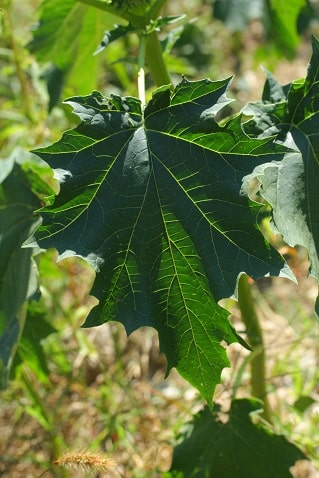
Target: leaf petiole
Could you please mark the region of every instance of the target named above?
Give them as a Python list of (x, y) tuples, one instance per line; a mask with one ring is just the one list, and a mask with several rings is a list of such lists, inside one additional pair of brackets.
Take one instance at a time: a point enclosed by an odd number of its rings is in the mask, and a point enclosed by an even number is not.
[(146, 35), (142, 33), (140, 36), (140, 40), (138, 56), (138, 76), (137, 80), (138, 84), (138, 95), (143, 107), (144, 107), (146, 103), (145, 92), (145, 72), (144, 68), (145, 64), (146, 39)]

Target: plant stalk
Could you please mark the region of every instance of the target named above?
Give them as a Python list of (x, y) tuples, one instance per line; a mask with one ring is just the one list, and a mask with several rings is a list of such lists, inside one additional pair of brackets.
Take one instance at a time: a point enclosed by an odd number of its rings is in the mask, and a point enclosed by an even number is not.
[(251, 285), (249, 284), (247, 275), (242, 275), (239, 280), (238, 289), (238, 303), (240, 310), (242, 319), (245, 325), (247, 331), (248, 341), (254, 351), (254, 355), (250, 361), (251, 369), (251, 383), (252, 395), (262, 400), (264, 404), (264, 407), (262, 415), (268, 422), (271, 422), (271, 411), (267, 396), (266, 381), (265, 351), (262, 331), (256, 310), (251, 290)]
[(146, 58), (148, 67), (157, 86), (167, 85), (171, 83), (171, 79), (166, 66), (163, 56), (163, 54), (159, 39), (156, 31), (152, 31), (147, 37), (146, 46)]
[(145, 90), (145, 73), (144, 69), (145, 63), (145, 54), (146, 40), (145, 35), (142, 34), (140, 37), (140, 41), (138, 57), (138, 92), (139, 98), (142, 104), (142, 108), (144, 107), (146, 103)]

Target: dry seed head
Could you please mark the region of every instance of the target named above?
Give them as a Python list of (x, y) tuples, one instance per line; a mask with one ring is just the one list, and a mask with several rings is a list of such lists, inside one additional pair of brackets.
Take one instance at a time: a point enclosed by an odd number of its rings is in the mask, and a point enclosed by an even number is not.
[(77, 469), (83, 471), (90, 471), (94, 470), (100, 472), (109, 470), (115, 466), (115, 462), (108, 455), (100, 453), (86, 452), (67, 452), (53, 462), (53, 464), (71, 469)]

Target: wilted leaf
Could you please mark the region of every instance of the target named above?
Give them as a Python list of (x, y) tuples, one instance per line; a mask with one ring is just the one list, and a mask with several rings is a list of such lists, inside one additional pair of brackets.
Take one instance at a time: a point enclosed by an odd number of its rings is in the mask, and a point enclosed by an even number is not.
[(240, 118), (235, 118), (222, 128), (215, 120), (216, 113), (229, 101), (225, 95), (230, 80), (215, 82), (207, 80), (188, 82), (185, 78), (171, 95), (169, 88), (159, 89), (143, 113), (139, 99), (114, 96), (107, 98), (96, 92), (89, 96), (72, 98), (68, 100), (81, 120), (79, 127), (65, 133), (60, 141), (36, 152), (55, 169), (61, 190), (54, 204), (42, 210), (43, 223), (37, 234), (41, 247), (56, 247), (63, 258), (73, 254), (82, 256), (93, 266), (97, 273), (92, 292), (99, 300), (99, 305), (91, 311), (85, 326), (94, 326), (110, 320), (118, 320), (124, 324), (128, 333), (143, 325), (154, 326), (159, 331), (161, 351), (167, 355), (169, 369), (173, 366), (209, 400), (223, 368), (229, 364), (222, 342), (229, 343), (240, 340), (228, 321), (227, 312), (217, 305), (217, 301), (234, 293), (238, 277), (243, 271), (255, 278), (283, 273), (284, 263), (276, 251), (266, 245), (256, 226), (254, 209), (249, 208), (246, 197), (240, 195), (241, 181), (257, 164), (281, 158), (286, 149), (269, 139), (251, 139), (243, 133)]

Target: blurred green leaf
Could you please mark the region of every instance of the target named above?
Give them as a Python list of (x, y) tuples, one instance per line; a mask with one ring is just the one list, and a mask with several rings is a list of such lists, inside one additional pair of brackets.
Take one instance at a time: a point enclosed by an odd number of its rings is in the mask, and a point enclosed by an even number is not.
[(49, 96), (49, 100), (48, 111), (50, 112), (52, 109), (60, 100), (65, 80), (65, 72), (61, 69), (53, 64), (51, 64), (44, 72), (41, 78), (45, 80), (47, 85), (47, 89)]
[(26, 176), (13, 154), (5, 164), (11, 163), (12, 167), (6, 167), (7, 174), (0, 185), (0, 318), (0, 388), (6, 387), (9, 372), (19, 339), (24, 327), (26, 312), (26, 300), (32, 296), (37, 290), (37, 273), (35, 265), (32, 260), (33, 249), (21, 249), (23, 243), (32, 233), (39, 223), (39, 217), (34, 214), (34, 210), (41, 206), (39, 199), (31, 190)]
[(265, 12), (265, 0), (214, 0), (214, 17), (224, 22), (229, 29), (234, 32), (239, 31), (243, 31), (251, 20), (256, 19), (262, 19)]
[(105, 32), (103, 38), (98, 47), (95, 51), (94, 54), (98, 54), (100, 52), (112, 42), (118, 39), (126, 36), (127, 34), (132, 32), (136, 30), (136, 28), (129, 24), (125, 26), (121, 25), (115, 25), (115, 28), (111, 30)]
[(14, 166), (15, 161), (13, 155), (8, 158), (0, 158), (0, 184), (3, 182), (10, 173), (12, 170)]
[(307, 395), (302, 395), (304, 396), (301, 396), (295, 401), (293, 405), (295, 409), (299, 411), (301, 413), (305, 412), (308, 408), (316, 402), (313, 398)]
[(293, 55), (299, 43), (298, 24), (298, 20), (301, 14), (305, 15), (307, 4), (307, 0), (286, 0), (282, 1), (274, 0), (215, 0), (214, 5), (214, 16), (223, 21), (232, 32), (242, 32), (248, 26), (251, 21), (256, 19), (260, 20), (265, 29), (268, 39), (272, 43), (283, 52), (288, 55)]
[(196, 415), (193, 422), (184, 434), (184, 441), (175, 447), (171, 469), (172, 476), (178, 476), (180, 472), (184, 478), (213, 478), (217, 477), (230, 478), (238, 477), (245, 478), (291, 478), (290, 467), (294, 465), (297, 460), (307, 459), (303, 452), (287, 440), (284, 436), (278, 435), (260, 423), (254, 423), (251, 416), (261, 411), (262, 403), (255, 399), (243, 399), (233, 401), (228, 416), (227, 423), (218, 410), (212, 413), (207, 407)]
[(15, 369), (21, 364), (28, 366), (33, 372), (38, 381), (44, 383), (48, 383), (48, 379), (49, 371), (47, 365), (47, 357), (43, 350), (42, 341), (51, 334), (56, 332), (56, 329), (49, 324), (46, 317), (47, 311), (45, 304), (37, 301), (30, 301), (28, 305), (27, 314), (24, 328), (17, 348), (17, 352), (15, 358), (12, 368), (12, 373), (14, 374)]
[(306, 5), (306, 0), (291, 0), (283, 2), (276, 0), (269, 0), (269, 23), (270, 27), (269, 29), (270, 33), (277, 42), (281, 46), (288, 52), (294, 52), (299, 43), (299, 37), (297, 28), (298, 24), (298, 18), (302, 10)]
[(41, 13), (39, 22), (33, 33), (33, 39), (28, 45), (30, 50), (36, 57), (38, 61), (45, 63), (50, 62), (55, 66), (47, 74), (47, 79), (50, 98), (50, 109), (59, 101), (59, 94), (63, 86), (68, 86), (68, 93), (79, 91), (87, 92), (96, 88), (99, 68), (100, 57), (93, 54), (102, 37), (105, 30), (113, 22), (110, 14), (85, 5), (75, 0), (44, 0), (41, 5)]

